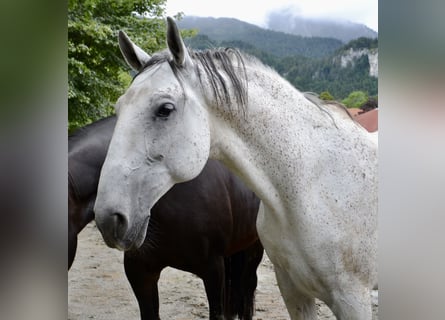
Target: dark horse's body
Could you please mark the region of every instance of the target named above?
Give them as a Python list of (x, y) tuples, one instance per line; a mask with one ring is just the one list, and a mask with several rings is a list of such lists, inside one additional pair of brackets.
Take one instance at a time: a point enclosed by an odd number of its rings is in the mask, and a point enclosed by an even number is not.
[[(259, 203), (258, 198), (224, 167), (219, 162), (209, 161), (201, 174), (194, 180), (174, 186), (153, 208), (145, 242), (139, 249), (125, 252), (124, 261), (125, 271), (139, 304), (142, 319), (159, 319), (159, 304), (157, 283), (162, 269), (169, 266), (193, 273), (203, 279), (206, 292), (209, 302), (210, 319), (231, 319), (238, 315), (240, 319), (251, 319), (253, 312), (254, 293), (257, 283), (256, 271), (263, 254), (263, 249), (257, 235), (255, 226)], [(69, 269), (74, 259), (77, 243), (77, 235), (94, 217), (93, 209), (100, 172), (116, 121), (115, 117), (110, 117), (87, 126), (69, 138)]]

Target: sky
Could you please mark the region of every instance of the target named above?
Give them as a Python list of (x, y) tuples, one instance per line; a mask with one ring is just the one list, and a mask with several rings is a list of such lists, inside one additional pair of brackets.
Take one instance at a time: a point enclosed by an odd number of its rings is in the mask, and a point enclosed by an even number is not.
[(321, 17), (336, 18), (364, 24), (373, 30), (378, 31), (378, 0), (293, 0), (269, 0), (265, 1), (257, 0), (221, 0), (217, 1), (211, 0), (167, 0), (167, 15), (174, 15), (180, 11), (189, 16), (216, 17), (229, 17), (234, 18), (260, 26), (265, 27), (268, 12), (285, 8), (290, 8), (299, 15), (316, 18)]

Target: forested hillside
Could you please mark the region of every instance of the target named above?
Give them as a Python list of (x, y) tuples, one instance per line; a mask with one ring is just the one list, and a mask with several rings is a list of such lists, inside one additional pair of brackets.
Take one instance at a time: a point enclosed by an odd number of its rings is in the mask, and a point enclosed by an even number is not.
[(231, 18), (212, 18), (190, 17), (184, 17), (178, 24), (181, 29), (196, 29), (200, 35), (204, 35), (216, 42), (231, 41), (240, 41), (253, 46), (258, 49), (272, 54), (278, 57), (283, 57), (295, 55), (318, 58), (330, 55), (344, 44), (338, 39), (329, 38), (313, 37), (312, 38), (293, 35), (275, 31), (263, 29), (254, 25)]
[(370, 67), (367, 55), (363, 55), (353, 60), (354, 63), (349, 64), (345, 67), (341, 65), (341, 56), (347, 54), (350, 49), (356, 50), (369, 49), (377, 50), (378, 44), (378, 39), (373, 39), (361, 38), (353, 41), (339, 48), (330, 55), (320, 58), (307, 57), (302, 55), (293, 55), (286, 57), (282, 57), (275, 55), (271, 52), (261, 50), (249, 43), (240, 40), (224, 41), (217, 41), (206, 35), (199, 34), (195, 37), (186, 39), (187, 45), (195, 49), (201, 50), (214, 47), (234, 47), (257, 57), (264, 63), (272, 67), (297, 88), (303, 91), (309, 91), (319, 93), (328, 91), (335, 100), (344, 100), (351, 92), (358, 91), (362, 91), (369, 96), (376, 96), (378, 92), (378, 79), (370, 75)]
[[(165, 48), (165, 0), (125, 0), (114, 2), (103, 0), (92, 0), (85, 2), (70, 1), (68, 8), (68, 126), (69, 132), (113, 113), (113, 107), (117, 99), (124, 91), (131, 81), (129, 70), (120, 53), (117, 40), (117, 30), (124, 30), (138, 46), (151, 53)], [(353, 92), (361, 91), (361, 96), (373, 96), (377, 94), (378, 58), (377, 40), (359, 39), (345, 46), (341, 41), (330, 38), (306, 38), (268, 30), (234, 19), (190, 18), (186, 17), (178, 23), (187, 44), (193, 48), (202, 49), (214, 47), (236, 47), (258, 58), (275, 69), (296, 87), (304, 91), (311, 91), (341, 100)], [(370, 76), (369, 57), (371, 58), (374, 76)], [(146, 13), (150, 13), (150, 18), (142, 18)], [(193, 39), (189, 36), (198, 34)], [(181, 19), (179, 14), (175, 19)]]

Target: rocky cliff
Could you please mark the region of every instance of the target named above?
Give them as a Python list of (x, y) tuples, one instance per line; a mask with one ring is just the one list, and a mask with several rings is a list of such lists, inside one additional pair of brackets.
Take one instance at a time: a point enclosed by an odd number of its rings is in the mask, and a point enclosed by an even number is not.
[(340, 61), (341, 67), (346, 67), (350, 65), (354, 65), (356, 60), (364, 55), (368, 55), (369, 67), (369, 75), (378, 78), (378, 49), (375, 48), (371, 49), (361, 48), (363, 49), (356, 49), (350, 48), (340, 55)]

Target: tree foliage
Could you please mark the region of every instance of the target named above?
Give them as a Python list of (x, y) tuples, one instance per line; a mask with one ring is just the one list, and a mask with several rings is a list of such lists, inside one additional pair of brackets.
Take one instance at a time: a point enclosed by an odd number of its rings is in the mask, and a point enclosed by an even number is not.
[(272, 66), (284, 77), (297, 88), (303, 91), (321, 92), (327, 91), (337, 99), (342, 99), (348, 96), (349, 93), (360, 90), (366, 92), (370, 95), (377, 95), (378, 89), (378, 79), (369, 75), (369, 62), (367, 54), (358, 58), (353, 64), (343, 68), (338, 61), (332, 57), (321, 59), (312, 59), (295, 56), (279, 60)]
[(334, 100), (334, 98), (328, 91), (324, 91), (320, 93), (319, 98), (326, 101), (330, 101)]
[(363, 105), (368, 101), (368, 94), (362, 91), (354, 91), (349, 94), (347, 98), (346, 98), (341, 101), (346, 107), (351, 108), (359, 108)]
[(351, 48), (354, 49), (359, 49), (364, 48), (373, 49), (378, 48), (378, 38), (371, 38), (361, 37), (351, 41), (346, 45), (342, 48), (342, 50), (346, 50)]
[(123, 92), (130, 80), (128, 69), (120, 53), (118, 46), (117, 35), (119, 30), (123, 30), (141, 47), (149, 52), (157, 51), (165, 46), (165, 22), (163, 18), (166, 0), (83, 0), (78, 1), (70, 0), (68, 10), (68, 115), (69, 130), (82, 126), (112, 113), (114, 103)]

